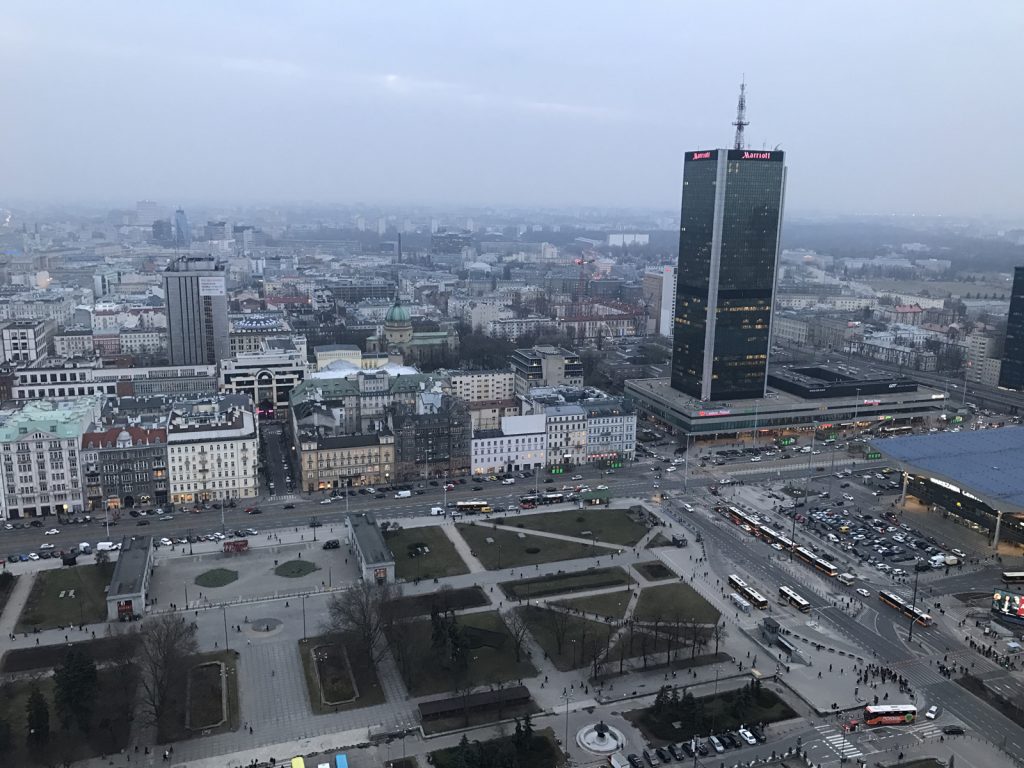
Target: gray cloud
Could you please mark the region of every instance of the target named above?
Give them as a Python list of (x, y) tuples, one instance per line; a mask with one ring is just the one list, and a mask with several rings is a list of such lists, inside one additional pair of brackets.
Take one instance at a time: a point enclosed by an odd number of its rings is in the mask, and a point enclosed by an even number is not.
[(296, 200), (625, 205), (676, 208), (685, 149), (729, 144), (738, 80), (744, 72), (749, 85), (750, 144), (786, 148), (790, 159), (789, 209), (822, 211), (1020, 214), (1015, 181), (1024, 174), (1024, 161), (1011, 149), (1024, 104), (1014, 93), (1013, 77), (1024, 69), (1018, 37), (1024, 14), (1017, 2), (991, 2), (969, 9), (953, 1), (800, 3), (780, 2), (758, 8), (721, 4), (594, 2), (272, 3), (186, 1), (168, 5), (8, 3), (0, 25), (0, 95), (6, 108), (0, 127), (2, 192), (16, 198), (129, 202), (141, 196), (166, 200), (290, 201)]

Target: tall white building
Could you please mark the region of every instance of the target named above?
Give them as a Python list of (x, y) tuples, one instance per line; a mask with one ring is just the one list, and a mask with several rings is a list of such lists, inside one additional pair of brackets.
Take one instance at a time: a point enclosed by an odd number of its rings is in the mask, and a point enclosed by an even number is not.
[(485, 475), (543, 468), (546, 459), (547, 443), (546, 417), (543, 413), (535, 415), (506, 417), (501, 419), (501, 429), (481, 430), (475, 433), (471, 443), (471, 470), (473, 475)]
[(485, 370), (483, 371), (456, 371), (451, 373), (450, 378), (451, 394), (470, 403), (477, 402), (510, 400), (515, 398), (515, 373), (510, 370)]
[(659, 335), (672, 338), (676, 305), (676, 284), (677, 278), (675, 266), (666, 266), (662, 269), (660, 312), (658, 327)]
[(104, 399), (101, 395), (60, 400), (34, 400), (0, 411), (0, 454), (3, 464), (3, 481), (0, 485), (0, 515), (10, 519), (22, 519), (80, 513), (84, 508), (84, 488), (80, 453), (83, 434), (92, 422), (100, 420)]
[(547, 440), (547, 466), (562, 465), (576, 465), (584, 463), (587, 457), (587, 422), (585, 410), (580, 405), (558, 405), (545, 408)]
[(168, 457), (172, 504), (187, 504), (219, 499), (241, 499), (257, 497), (258, 488), (258, 426), (251, 398), (243, 395), (221, 395), (176, 405), (170, 415), (167, 430)]

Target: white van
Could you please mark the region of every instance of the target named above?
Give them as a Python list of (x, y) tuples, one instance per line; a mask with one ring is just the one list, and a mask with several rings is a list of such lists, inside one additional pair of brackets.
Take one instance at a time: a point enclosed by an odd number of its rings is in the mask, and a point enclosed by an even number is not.
[(400, 490), (395, 493), (394, 498), (398, 499), (405, 498), (409, 498), (413, 495), (411, 490)]
[(119, 546), (113, 542), (104, 541), (102, 542), (98, 542), (95, 548), (97, 552), (98, 551), (114, 551)]
[(444, 516), (445, 512), (444, 508), (439, 506), (432, 506), (429, 513), (433, 516)]
[(696, 510), (695, 509), (691, 504), (685, 502), (681, 505), (686, 512), (692, 513)]
[(929, 559), (929, 563), (933, 569), (941, 568), (946, 566), (946, 554), (939, 553), (934, 555)]
[(503, 479), (501, 482), (502, 485), (512, 485), (516, 483), (515, 478), (510, 477)]
[(841, 573), (837, 578), (839, 582), (847, 586), (852, 585), (855, 581), (855, 575), (848, 573)]
[(621, 752), (617, 752), (609, 756), (609, 765), (613, 768), (631, 768), (629, 761)]

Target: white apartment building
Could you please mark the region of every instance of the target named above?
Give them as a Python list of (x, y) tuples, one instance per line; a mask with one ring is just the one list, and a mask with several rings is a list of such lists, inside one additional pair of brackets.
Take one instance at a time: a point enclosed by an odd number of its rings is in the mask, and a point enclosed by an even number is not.
[(3, 463), (3, 481), (0, 485), (0, 515), (10, 519), (22, 519), (80, 513), (84, 508), (84, 487), (80, 454), (83, 433), (101, 416), (104, 398), (95, 396), (61, 400), (35, 400), (0, 411), (0, 453)]
[(632, 461), (635, 454), (636, 436), (636, 413), (630, 408), (625, 407), (621, 399), (611, 398), (604, 400), (587, 402), (582, 405), (586, 415), (586, 445), (587, 461), (593, 463), (604, 463), (622, 461)]
[(531, 315), (524, 318), (518, 318), (514, 317), (489, 321), (485, 327), (485, 334), (492, 337), (505, 339), (513, 341), (528, 333), (535, 333), (549, 327), (553, 327), (554, 323), (550, 318), (539, 315)]
[(515, 472), (542, 468), (546, 460), (547, 446), (546, 418), (543, 413), (538, 415), (505, 417), (501, 419), (501, 428), (494, 430), (482, 430), (475, 432), (471, 444), (471, 471), (473, 475), (485, 475)]
[(168, 459), (172, 504), (190, 504), (209, 500), (255, 498), (258, 492), (258, 424), (251, 399), (243, 395), (222, 395), (196, 400), (175, 406), (170, 415), (167, 431)]
[(586, 432), (587, 422), (586, 413), (580, 405), (547, 406), (544, 413), (546, 422), (547, 442), (546, 450), (548, 466), (561, 465), (578, 465), (587, 461), (587, 437)]
[(164, 330), (149, 328), (122, 328), (119, 333), (119, 338), (121, 353), (130, 355), (137, 354), (156, 354), (167, 350), (167, 336)]
[(53, 320), (11, 320), (0, 324), (0, 362), (33, 363), (46, 356), (49, 344), (55, 333), (56, 325)]
[(92, 330), (82, 328), (80, 329), (66, 329), (57, 333), (53, 338), (55, 355), (59, 358), (91, 357), (94, 352), (94, 342)]
[(809, 322), (803, 319), (787, 316), (781, 313), (774, 313), (772, 319), (772, 333), (773, 341), (777, 341), (795, 344), (807, 344), (809, 335)]
[(515, 398), (515, 376), (512, 370), (491, 370), (489, 371), (456, 371), (451, 373), (450, 378), (451, 394), (469, 403), (491, 401), (503, 401)]

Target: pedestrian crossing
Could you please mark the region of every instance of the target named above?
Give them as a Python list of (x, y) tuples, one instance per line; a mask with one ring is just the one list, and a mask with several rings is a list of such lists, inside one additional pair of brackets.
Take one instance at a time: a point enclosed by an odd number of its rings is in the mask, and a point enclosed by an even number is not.
[(851, 759), (860, 757), (863, 755), (862, 751), (852, 744), (846, 736), (838, 731), (834, 726), (828, 725), (819, 725), (814, 728), (822, 737), (824, 744), (828, 746), (838, 757), (845, 759)]

